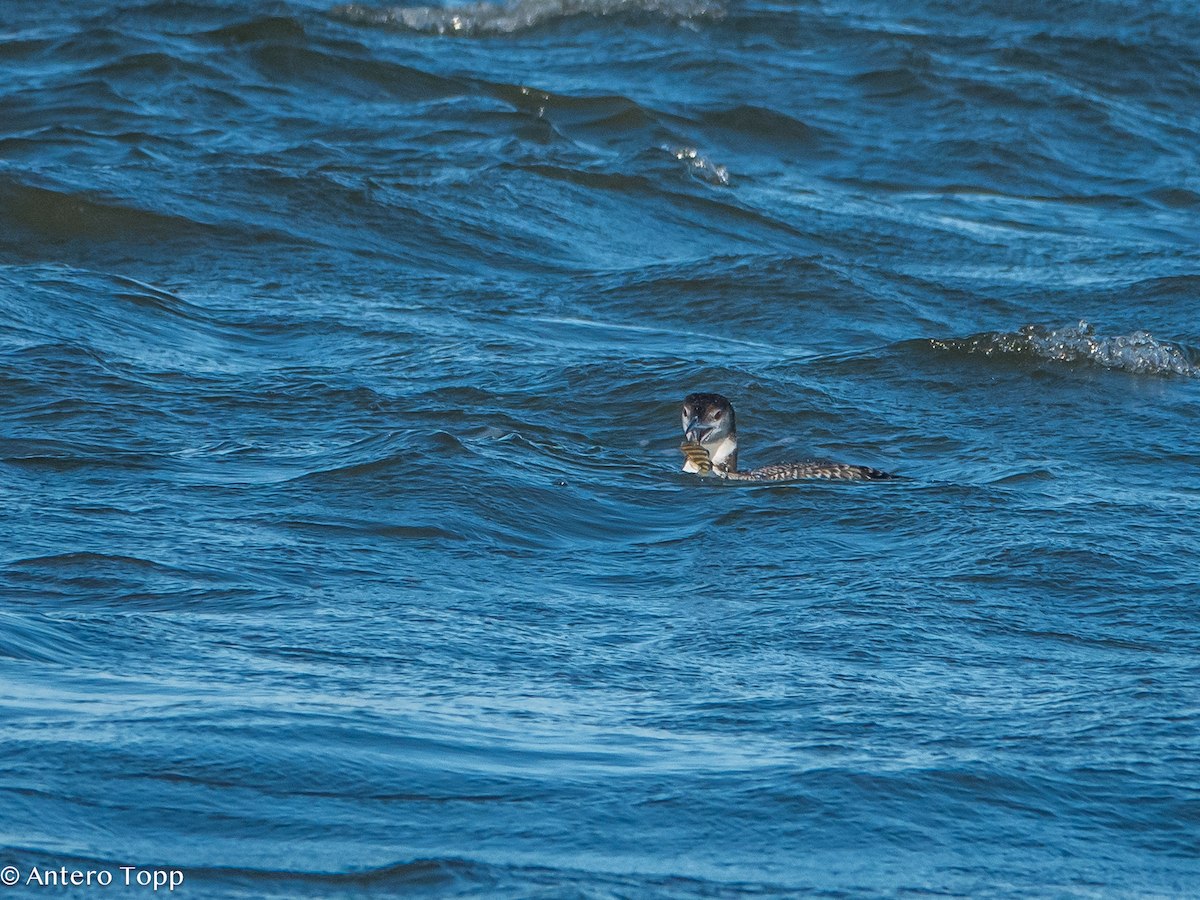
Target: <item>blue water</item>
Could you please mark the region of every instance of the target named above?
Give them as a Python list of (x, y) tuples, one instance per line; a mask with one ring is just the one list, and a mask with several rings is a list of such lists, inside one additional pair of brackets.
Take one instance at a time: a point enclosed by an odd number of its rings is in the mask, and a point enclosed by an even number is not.
[[(1200, 886), (1200, 8), (1185, 2), (702, 2), (698, 0), (525, 0), (508, 10), (339, 7), (322, 2), (4, 0), (0, 21), (0, 863), (17, 871), (10, 896), (124, 896), (123, 868), (182, 872), (179, 897), (735, 898), (740, 897), (1198, 898)], [(816, 457), (874, 466), (906, 477), (884, 483), (748, 485), (681, 473), (679, 406), (689, 391), (721, 391), (737, 405), (743, 467)], [(110, 871), (112, 886), (44, 886), (46, 871)]]

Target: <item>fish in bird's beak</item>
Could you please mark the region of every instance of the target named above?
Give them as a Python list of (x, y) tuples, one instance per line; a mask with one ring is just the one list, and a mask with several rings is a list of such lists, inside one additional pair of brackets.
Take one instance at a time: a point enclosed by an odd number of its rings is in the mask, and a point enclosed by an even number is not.
[(709, 474), (712, 470), (712, 464), (709, 451), (698, 443), (689, 441), (685, 441), (680, 447), (680, 450), (691, 463), (696, 466), (700, 474)]

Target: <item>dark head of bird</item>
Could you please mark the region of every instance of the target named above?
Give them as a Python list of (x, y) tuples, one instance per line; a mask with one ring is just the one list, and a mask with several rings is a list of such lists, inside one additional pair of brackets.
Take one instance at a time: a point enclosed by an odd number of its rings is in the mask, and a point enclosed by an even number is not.
[(685, 398), (682, 410), (682, 425), (686, 440), (707, 445), (717, 444), (729, 435), (736, 433), (735, 413), (730, 401), (722, 395), (713, 393), (692, 393)]

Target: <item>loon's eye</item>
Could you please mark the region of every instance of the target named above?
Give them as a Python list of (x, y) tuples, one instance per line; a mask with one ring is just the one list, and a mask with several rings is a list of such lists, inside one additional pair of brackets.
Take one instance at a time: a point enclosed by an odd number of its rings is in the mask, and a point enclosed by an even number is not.
[(722, 418), (723, 414), (722, 410), (718, 410), (713, 413), (713, 420), (718, 421)]
[(682, 412), (684, 417), (690, 418), (692, 413), (690, 407), (684, 405)]

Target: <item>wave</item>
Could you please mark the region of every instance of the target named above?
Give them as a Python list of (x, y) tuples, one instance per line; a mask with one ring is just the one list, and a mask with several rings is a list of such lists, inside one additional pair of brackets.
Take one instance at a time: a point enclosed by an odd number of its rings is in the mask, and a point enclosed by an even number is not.
[(930, 344), (934, 349), (959, 354), (1005, 355), (1009, 354), (1070, 363), (1088, 363), (1138, 374), (1181, 375), (1200, 378), (1200, 354), (1174, 342), (1157, 340), (1149, 332), (1142, 330), (1110, 337), (1097, 336), (1092, 326), (1084, 319), (1077, 326), (1051, 330), (1039, 325), (1021, 327), (1016, 333), (988, 332), (961, 339), (931, 339)]
[(360, 3), (350, 3), (330, 10), (332, 16), (357, 24), (391, 26), (430, 34), (472, 36), (507, 34), (526, 30), (545, 23), (578, 16), (600, 16), (647, 14), (678, 22), (700, 19), (719, 19), (725, 15), (724, 5), (716, 0), (515, 0), (505, 5), (480, 2), (460, 6), (388, 7), (373, 7)]

